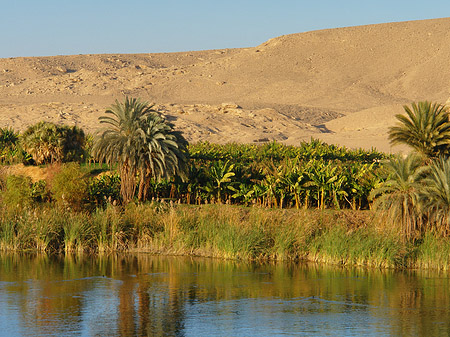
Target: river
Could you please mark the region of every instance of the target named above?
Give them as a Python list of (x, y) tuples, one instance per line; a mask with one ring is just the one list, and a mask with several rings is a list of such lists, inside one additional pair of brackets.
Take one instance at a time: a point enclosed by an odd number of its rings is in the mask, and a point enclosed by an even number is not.
[(144, 254), (135, 255), (89, 256), (59, 256), (4, 254), (0, 256), (0, 336), (315, 336), (426, 336), (450, 335), (450, 281), (448, 274), (433, 272), (378, 270), (359, 268), (346, 268), (293, 263), (266, 264), (179, 257), (163, 257)]

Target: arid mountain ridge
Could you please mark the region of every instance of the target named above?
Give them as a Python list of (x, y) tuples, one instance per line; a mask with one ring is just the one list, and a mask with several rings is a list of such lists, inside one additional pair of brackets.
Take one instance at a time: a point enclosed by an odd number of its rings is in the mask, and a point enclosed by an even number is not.
[(282, 36), (270, 40), (256, 47), (218, 50), (149, 54), (76, 55), (69, 56), (31, 57), (0, 59), (0, 127), (10, 126), (19, 131), (40, 120), (77, 125), (91, 133), (99, 129), (98, 117), (117, 99), (121, 100), (127, 95), (151, 102), (192, 141), (206, 140), (223, 143), (232, 141), (253, 143), (275, 140), (295, 145), (312, 137), (351, 147), (376, 148), (383, 151), (395, 152), (405, 148), (390, 146), (387, 139), (388, 127), (395, 123), (395, 114), (403, 112), (402, 105), (421, 100), (428, 100), (445, 103), (450, 96), (450, 18), (444, 18), (323, 30)]

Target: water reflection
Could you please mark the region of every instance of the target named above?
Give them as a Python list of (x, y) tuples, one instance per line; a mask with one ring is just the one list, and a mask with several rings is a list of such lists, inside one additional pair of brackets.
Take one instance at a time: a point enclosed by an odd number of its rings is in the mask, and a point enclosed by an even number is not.
[(205, 259), (155, 257), (150, 255), (89, 257), (82, 256), (2, 255), (0, 261), (0, 334), (11, 336), (69, 336), (73, 335), (144, 336), (182, 336), (315, 335), (448, 335), (450, 331), (450, 281), (447, 275), (411, 271), (403, 272), (356, 269), (290, 264), (256, 264)]

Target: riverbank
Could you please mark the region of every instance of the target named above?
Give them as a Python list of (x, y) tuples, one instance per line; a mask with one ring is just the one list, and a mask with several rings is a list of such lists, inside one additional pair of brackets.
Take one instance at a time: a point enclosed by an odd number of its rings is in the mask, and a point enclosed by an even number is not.
[(224, 205), (171, 205), (156, 203), (130, 204), (124, 209), (110, 205), (105, 210), (101, 209), (89, 214), (59, 209), (45, 205), (19, 212), (5, 212), (0, 215), (0, 251), (72, 252), (145, 252), (170, 255), (185, 255), (250, 260), (303, 260), (351, 266), (367, 266), (385, 268), (427, 268), (448, 270), (450, 265), (450, 241), (429, 231), (414, 243), (402, 240), (396, 229), (386, 228), (375, 218), (373, 211), (273, 209)]

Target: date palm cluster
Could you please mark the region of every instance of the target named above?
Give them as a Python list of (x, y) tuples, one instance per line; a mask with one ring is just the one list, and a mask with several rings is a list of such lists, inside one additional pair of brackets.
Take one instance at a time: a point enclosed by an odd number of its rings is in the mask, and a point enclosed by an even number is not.
[(385, 221), (401, 229), (406, 239), (413, 239), (420, 238), (424, 231), (431, 228), (446, 235), (450, 234), (450, 126), (448, 109), (442, 105), (425, 101), (412, 104), (412, 108), (405, 106), (406, 115), (397, 115), (398, 124), (390, 129), (389, 138), (392, 144), (405, 144), (410, 146), (413, 150), (408, 156), (392, 158), (386, 165), (387, 180), (371, 193), (371, 198), (375, 199), (375, 206), (385, 217)]
[(78, 161), (82, 160), (85, 155), (84, 148), (86, 139), (83, 130), (75, 126), (58, 125), (47, 122), (40, 122), (27, 128), (21, 135), (20, 140), (20, 144), (23, 150), (31, 156), (33, 161), (37, 164), (47, 164), (57, 162), (63, 162)]
[(106, 112), (107, 116), (100, 117), (100, 122), (108, 127), (96, 137), (92, 151), (92, 155), (98, 160), (110, 164), (117, 164), (120, 172), (121, 182), (121, 195), (123, 200), (127, 202), (134, 198), (136, 187), (136, 179), (139, 178), (139, 185), (138, 200), (145, 199), (151, 179), (167, 178), (176, 175), (184, 178), (188, 156), (186, 149), (187, 143), (180, 132), (174, 130), (173, 125), (167, 121), (154, 110), (152, 106), (138, 100), (127, 97), (123, 103), (117, 101)]

